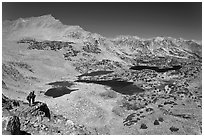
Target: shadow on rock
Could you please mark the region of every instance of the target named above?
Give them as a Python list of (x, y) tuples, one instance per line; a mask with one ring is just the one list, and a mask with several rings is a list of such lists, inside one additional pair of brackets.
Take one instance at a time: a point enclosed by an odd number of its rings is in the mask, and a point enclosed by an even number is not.
[(31, 134), (25, 131), (20, 131), (20, 135), (31, 135)]

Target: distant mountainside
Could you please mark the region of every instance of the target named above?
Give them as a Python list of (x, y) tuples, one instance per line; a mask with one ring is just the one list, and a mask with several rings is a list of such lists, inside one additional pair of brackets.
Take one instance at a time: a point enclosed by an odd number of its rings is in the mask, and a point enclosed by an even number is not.
[(77, 40), (81, 42), (86, 40), (89, 41), (94, 39), (98, 40), (99, 39), (104, 39), (109, 42), (113, 43), (114, 45), (119, 46), (122, 48), (126, 47), (132, 49), (137, 48), (138, 50), (142, 48), (145, 49), (152, 51), (155, 49), (160, 49), (160, 50), (164, 49), (164, 51), (168, 52), (170, 46), (181, 49), (191, 50), (194, 52), (199, 52), (201, 48), (198, 43), (192, 40), (177, 39), (169, 37), (158, 37), (150, 39), (142, 39), (138, 37), (134, 36), (119, 36), (113, 39), (108, 39), (98, 34), (96, 34), (83, 30), (81, 27), (77, 26), (71, 26), (62, 24), (59, 20), (55, 19), (52, 15), (43, 15), (45, 16), (26, 18), (19, 18), (18, 20), (12, 21), (4, 21), (3, 24), (3, 36), (6, 35), (8, 39), (19, 40), (23, 38), (34, 38), (38, 40), (47, 40), (70, 41), (75, 41)]
[(84, 31), (81, 27), (77, 26), (73, 26), (63, 25), (60, 21), (55, 19), (55, 18), (50, 15), (43, 15), (45, 16), (27, 18), (23, 19), (24, 18), (19, 18), (18, 20), (12, 21), (4, 21), (3, 24), (3, 32), (7, 32), (9, 35), (9, 36), (14, 38), (15, 39), (21, 38), (24, 37), (33, 37), (37, 39), (45, 40), (63, 40), (68, 36), (70, 35), (78, 37), (82, 37), (82, 35), (87, 35), (89, 32)]

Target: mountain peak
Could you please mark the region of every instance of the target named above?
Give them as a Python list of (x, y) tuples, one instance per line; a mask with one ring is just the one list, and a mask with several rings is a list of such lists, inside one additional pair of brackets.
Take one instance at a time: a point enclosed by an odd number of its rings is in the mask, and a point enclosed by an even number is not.
[(3, 31), (5, 35), (6, 36), (10, 39), (18, 39), (26, 37), (30, 37), (44, 39), (63, 39), (68, 36), (68, 37), (71, 35), (75, 35), (75, 33), (79, 34), (80, 36), (83, 35), (87, 35), (85, 34), (89, 32), (85, 32), (80, 26), (74, 26), (66, 25), (62, 24), (62, 22), (54, 17), (50, 14), (46, 14), (48, 15), (43, 15), (38, 17), (20, 18), (16, 20), (12, 21), (6, 20), (3, 22)]
[(54, 18), (55, 19), (54, 15), (53, 17), (52, 14), (47, 14), (45, 15), (39, 16), (39, 18)]
[(50, 14), (46, 14), (48, 15), (44, 15), (37, 17), (21, 18), (20, 18), (16, 20), (12, 21), (7, 20), (3, 21), (3, 25), (9, 25), (13, 24), (12, 25), (15, 29), (19, 29), (19, 27), (20, 25), (20, 28), (25, 27), (25, 26), (30, 27), (34, 25), (37, 25), (37, 27), (49, 27), (47, 26), (55, 24), (58, 25), (63, 26), (63, 24), (57, 19)]
[(48, 15), (44, 15), (37, 17), (32, 17), (33, 19), (47, 21), (52, 21), (57, 22), (55, 21), (59, 22), (60, 22), (60, 21), (50, 14), (46, 14)]

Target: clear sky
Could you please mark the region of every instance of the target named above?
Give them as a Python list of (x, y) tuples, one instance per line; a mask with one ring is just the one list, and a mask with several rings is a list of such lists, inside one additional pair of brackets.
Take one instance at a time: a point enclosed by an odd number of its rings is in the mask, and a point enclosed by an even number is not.
[(63, 3), (24, 3), (5, 3), (5, 1), (2, 5), (2, 20), (15, 20), (21, 17), (42, 16), (40, 15), (50, 14), (61, 21), (63, 24), (72, 25), (79, 25), (84, 29), (91, 32), (98, 33), (106, 37), (114, 37), (118, 35), (133, 35), (144, 38), (149, 38), (159, 36), (170, 36), (176, 38), (192, 39), (197, 40), (202, 40), (202, 2), (189, 3), (171, 3), (166, 2), (164, 3), (155, 2), (153, 3), (131, 2), (126, 3), (122, 2), (112, 3), (98, 3), (100, 2), (92, 3), (88, 2), (84, 3), (69, 3), (71, 2)]

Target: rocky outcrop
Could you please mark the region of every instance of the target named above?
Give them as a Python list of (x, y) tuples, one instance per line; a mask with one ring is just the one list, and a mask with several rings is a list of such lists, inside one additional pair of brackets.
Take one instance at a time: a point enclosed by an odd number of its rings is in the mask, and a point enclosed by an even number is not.
[(73, 44), (73, 42), (69, 42), (55, 41), (42, 41), (42, 42), (30, 39), (23, 39), (17, 42), (18, 43), (25, 43), (29, 44), (29, 45), (28, 49), (32, 50), (30, 49), (45, 50), (59, 50), (63, 48), (72, 48), (71, 44)]
[(78, 51), (73, 49), (69, 49), (65, 52), (67, 53), (62, 54), (64, 55), (64, 59), (67, 60), (71, 60), (71, 57), (73, 57), (77, 56), (80, 51)]
[(83, 50), (86, 52), (90, 53), (94, 53), (98, 54), (101, 53), (101, 49), (99, 48), (98, 43), (96, 40), (94, 44), (93, 42), (93, 44), (89, 42), (85, 42), (84, 45), (86, 46), (83, 46)]
[[(67, 135), (72, 134), (76, 135), (93, 134), (96, 132), (93, 133), (83, 125), (79, 125), (68, 119), (60, 115), (53, 114), (45, 103), (40, 102), (36, 102), (33, 106), (28, 106), (28, 104), (24, 102), (15, 100), (12, 100), (3, 95), (2, 96), (3, 107), (2, 114), (2, 134), (5, 135), (28, 135), (32, 134), (43, 135)], [(17, 103), (21, 104), (14, 108), (12, 103), (15, 102), (19, 102)]]
[(116, 68), (121, 68), (124, 66), (119, 62), (107, 59), (104, 59), (99, 61), (95, 60), (92, 60), (85, 62), (78, 63), (74, 64), (76, 70), (82, 73), (87, 73), (95, 71), (110, 71), (118, 69)]
[(19, 135), (21, 134), (20, 127), (21, 124), (20, 123), (19, 117), (16, 116), (10, 113), (8, 110), (4, 109), (3, 111), (2, 120), (2, 134), (5, 135)]
[(50, 111), (46, 104), (41, 102), (36, 102), (35, 105), (27, 108), (21, 112), (20, 112), (19, 116), (28, 117), (46, 117), (50, 118)]
[(15, 107), (19, 106), (19, 102), (15, 100), (12, 100), (8, 98), (4, 95), (2, 93), (2, 108), (10, 110), (11, 109)]
[(2, 94), (2, 108), (8, 109), (12, 109), (12, 105), (10, 100), (5, 96)]

